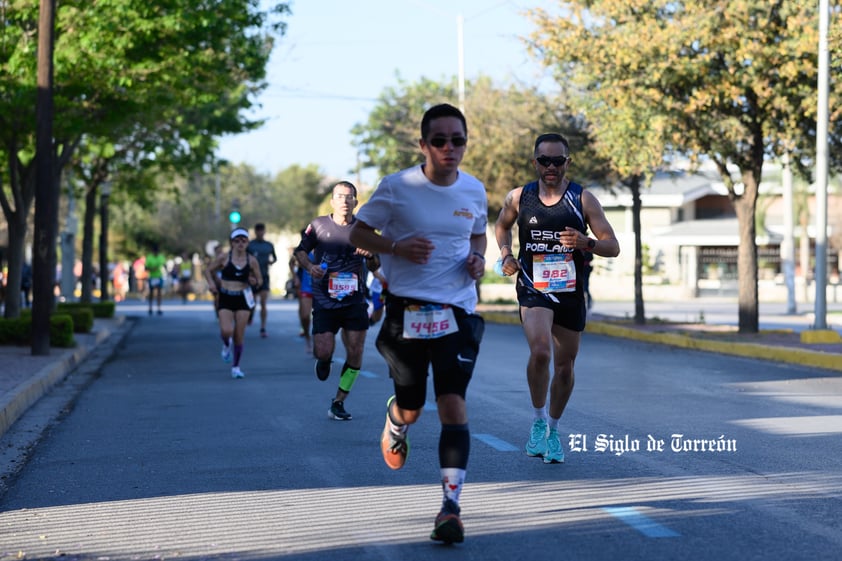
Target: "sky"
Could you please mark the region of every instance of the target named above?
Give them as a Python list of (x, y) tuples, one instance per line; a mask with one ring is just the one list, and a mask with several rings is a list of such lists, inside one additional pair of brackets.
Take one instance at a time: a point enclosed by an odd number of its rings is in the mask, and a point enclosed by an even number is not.
[[(326, 177), (356, 181), (356, 150), (352, 146), (351, 127), (366, 120), (384, 89), (398, 86), (398, 76), (409, 84), (423, 77), (437, 81), (448, 81), (459, 74), (458, 15), (463, 16), (463, 62), (466, 81), (486, 74), (499, 84), (518, 83), (551, 87), (552, 81), (540, 63), (530, 57), (522, 41), (535, 27), (523, 14), (524, 10), (538, 6), (548, 8), (555, 3), (545, 0), (369, 0), (292, 0), (285, 35), (277, 41), (267, 69), (268, 86), (256, 100), (261, 107), (249, 116), (267, 120), (263, 127), (251, 133), (222, 137), (217, 155), (233, 164), (246, 163), (263, 173), (273, 175), (294, 164), (315, 164)], [(378, 179), (374, 169), (362, 172), (362, 182), (372, 186)]]

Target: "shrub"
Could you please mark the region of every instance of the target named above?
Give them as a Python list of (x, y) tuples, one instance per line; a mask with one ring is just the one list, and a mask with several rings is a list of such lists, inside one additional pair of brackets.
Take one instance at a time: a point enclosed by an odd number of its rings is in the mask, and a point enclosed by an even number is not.
[[(73, 321), (73, 331), (76, 333), (90, 333), (93, 328), (94, 320), (94, 312), (89, 305), (74, 305), (59, 309), (51, 314), (51, 316), (58, 315), (66, 315), (71, 317)], [(26, 309), (21, 311), (21, 317), (31, 317), (31, 309)]]
[[(18, 318), (7, 319), (0, 317), (0, 344), (11, 345), (31, 345), (32, 319), (30, 312)], [(76, 342), (73, 337), (74, 329), (73, 317), (65, 314), (55, 314), (50, 316), (50, 345), (54, 347), (69, 348), (76, 346)]]
[(85, 303), (81, 302), (62, 302), (57, 304), (57, 311), (63, 311), (78, 308), (88, 308), (92, 310), (94, 318), (111, 318), (115, 315), (116, 305), (114, 301), (102, 301), (100, 302)]

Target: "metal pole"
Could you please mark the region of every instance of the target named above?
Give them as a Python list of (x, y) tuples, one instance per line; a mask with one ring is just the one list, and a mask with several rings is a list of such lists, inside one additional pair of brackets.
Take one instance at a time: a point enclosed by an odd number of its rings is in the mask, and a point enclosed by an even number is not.
[(793, 177), (789, 150), (782, 157), (783, 173), (782, 179), (783, 187), (783, 218), (784, 236), (780, 249), (781, 255), (782, 271), (787, 291), (787, 314), (796, 314), (795, 283), (795, 263), (794, 230), (793, 187)]
[(828, 0), (819, 0), (819, 38), (818, 61), (818, 97), (817, 120), (816, 173), (816, 224), (815, 285), (816, 289), (815, 304), (815, 329), (827, 329), (827, 306), (826, 302), (827, 288), (827, 215), (828, 159), (828, 132), (829, 110), (828, 94), (829, 90), (829, 50), (828, 46), (829, 6)]
[(76, 280), (74, 268), (75, 266), (75, 237), (78, 226), (77, 222), (75, 198), (75, 191), (72, 179), (68, 177), (68, 185), (67, 192), (68, 208), (64, 231), (61, 237), (61, 248), (62, 252), (61, 267), (61, 293), (63, 300), (69, 302), (74, 300), (75, 294)]
[(108, 250), (108, 206), (111, 189), (110, 183), (103, 183), (100, 188), (100, 230), (99, 251), (100, 273), (100, 301), (104, 302), (109, 300), (109, 273)]
[(457, 17), (458, 56), (458, 86), (459, 108), (462, 113), (465, 114), (465, 80), (464, 57), (464, 18), (460, 13)]

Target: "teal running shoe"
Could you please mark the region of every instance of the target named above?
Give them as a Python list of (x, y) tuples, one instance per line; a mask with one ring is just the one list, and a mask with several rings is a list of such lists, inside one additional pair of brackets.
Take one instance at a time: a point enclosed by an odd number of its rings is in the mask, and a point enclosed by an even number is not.
[(547, 451), (543, 457), (544, 464), (559, 463), (564, 463), (564, 452), (557, 429), (550, 429), (548, 438), (547, 439)]
[(547, 453), (547, 433), (548, 427), (547, 422), (543, 419), (536, 419), (532, 425), (529, 441), (527, 443), (525, 448), (527, 456), (534, 457), (540, 457)]

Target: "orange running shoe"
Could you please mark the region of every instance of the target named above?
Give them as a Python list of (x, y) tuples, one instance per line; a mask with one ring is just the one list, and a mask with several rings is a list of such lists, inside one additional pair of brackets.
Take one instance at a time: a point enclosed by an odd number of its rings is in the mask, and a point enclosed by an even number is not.
[(381, 450), (385, 462), (391, 469), (396, 470), (404, 467), (409, 450), (409, 441), (406, 432), (399, 434), (395, 434), (391, 429), (391, 423), (389, 413), (392, 403), (395, 399), (395, 396), (391, 396), (387, 402), (387, 410), (386, 419), (383, 431), (381, 435)]

